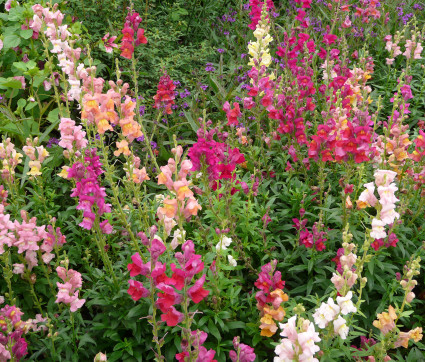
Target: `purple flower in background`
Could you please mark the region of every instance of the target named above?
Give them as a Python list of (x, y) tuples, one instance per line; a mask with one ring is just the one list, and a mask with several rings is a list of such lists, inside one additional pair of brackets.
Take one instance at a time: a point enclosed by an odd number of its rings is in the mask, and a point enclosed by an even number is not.
[(200, 88), (205, 91), (207, 90), (208, 86), (209, 85), (206, 85), (200, 84)]
[(189, 104), (188, 106), (187, 102), (185, 102), (180, 106), (184, 109), (189, 108)]
[(205, 71), (209, 72), (213, 72), (217, 69), (214, 68), (212, 63), (207, 63), (205, 69)]
[[(53, 137), (51, 138), (50, 138), (46, 146), (47, 148), (51, 148), (53, 145), (57, 145), (59, 143), (59, 139)], [(1, 100), (1, 96), (0, 98)]]
[(143, 135), (137, 138), (135, 139), (139, 142), (143, 142), (144, 140), (144, 136)]
[(235, 96), (235, 100), (238, 102), (241, 102), (242, 100), (243, 99), (238, 96)]
[(243, 8), (245, 10), (249, 10), (250, 8), (249, 2), (245, 4), (244, 3)]
[(139, 107), (139, 113), (140, 115), (144, 115), (145, 113), (145, 108), (147, 108), (143, 105)]
[(152, 149), (156, 149), (157, 147), (157, 143), (153, 141), (150, 142)]
[(184, 91), (180, 93), (180, 97), (183, 99), (190, 96), (192, 94), (186, 89), (184, 89)]
[(179, 113), (180, 118), (181, 117), (184, 117), (185, 116), (184, 112), (183, 112)]
[(225, 49), (219, 48), (218, 47), (217, 52), (222, 53), (226, 52), (225, 51)]
[(180, 81), (176, 80), (177, 81), (173, 81), (173, 84), (177, 87), (181, 85)]
[(416, 3), (417, 4), (414, 4), (412, 8), (415, 10), (423, 10), (423, 8), (420, 4)]
[(242, 53), (241, 55), (241, 59), (243, 59), (248, 55), (246, 53)]

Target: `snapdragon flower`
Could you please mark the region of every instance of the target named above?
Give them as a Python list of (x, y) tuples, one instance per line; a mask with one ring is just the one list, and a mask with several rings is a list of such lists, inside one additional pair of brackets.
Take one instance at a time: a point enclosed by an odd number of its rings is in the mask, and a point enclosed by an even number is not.
[(264, 65), (267, 69), (272, 62), (272, 58), (270, 54), (268, 46), (273, 40), (269, 33), (270, 27), (268, 23), (267, 14), (267, 6), (265, 3), (261, 14), (261, 19), (258, 23), (254, 32), (254, 35), (257, 41), (248, 43), (249, 54), (251, 57), (248, 65), (253, 66), (260, 68)]

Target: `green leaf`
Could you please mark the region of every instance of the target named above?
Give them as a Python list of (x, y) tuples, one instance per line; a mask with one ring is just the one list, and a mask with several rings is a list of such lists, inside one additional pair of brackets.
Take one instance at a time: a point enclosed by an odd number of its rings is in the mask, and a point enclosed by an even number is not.
[(240, 321), (230, 321), (232, 322), (227, 322), (226, 324), (229, 329), (244, 329), (246, 328), (246, 324), (244, 322)]
[(184, 112), (185, 116), (189, 123), (193, 131), (196, 133), (199, 128), (199, 127), (195, 122), (191, 115), (187, 112)]
[(26, 63), (22, 62), (14, 62), (13, 64), (13, 68), (14, 67), (19, 70), (23, 72), (25, 72), (28, 68)]
[(95, 340), (92, 339), (89, 334), (85, 334), (79, 339), (79, 343), (78, 347), (80, 348), (84, 345), (88, 343), (92, 344), (96, 344)]
[(26, 103), (27, 103), (25, 99), (21, 98), (20, 98), (17, 103), (18, 107), (22, 108), (25, 107)]
[(46, 76), (42, 74), (43, 75), (38, 75), (33, 78), (33, 87), (38, 88), (46, 78)]
[(56, 108), (49, 112), (47, 119), (50, 123), (54, 123), (59, 117), (59, 108)]
[(208, 327), (209, 333), (210, 333), (219, 341), (221, 340), (221, 336), (218, 329), (211, 319), (208, 322)]
[(26, 111), (28, 111), (32, 109), (33, 108), (38, 105), (37, 102), (29, 102), (25, 108)]
[(21, 42), (21, 40), (19, 36), (14, 34), (10, 34), (5, 36), (3, 41), (3, 45), (5, 50), (19, 46)]
[(24, 29), (20, 31), (20, 35), (23, 39), (27, 39), (31, 38), (33, 34), (33, 30), (31, 29)]
[(7, 89), (7, 88), (20, 89), (22, 88), (22, 83), (18, 80), (11, 78), (0, 78), (0, 88)]
[(11, 123), (7, 123), (7, 124), (0, 128), (1, 131), (11, 133), (17, 135), (21, 135), (21, 132), (15, 124)]

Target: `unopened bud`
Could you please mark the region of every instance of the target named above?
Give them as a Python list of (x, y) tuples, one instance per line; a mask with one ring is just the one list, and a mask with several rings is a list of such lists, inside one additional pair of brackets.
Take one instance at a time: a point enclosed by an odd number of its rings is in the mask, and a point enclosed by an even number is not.
[(95, 362), (100, 362), (107, 361), (107, 357), (105, 353), (100, 352), (95, 356), (94, 361)]

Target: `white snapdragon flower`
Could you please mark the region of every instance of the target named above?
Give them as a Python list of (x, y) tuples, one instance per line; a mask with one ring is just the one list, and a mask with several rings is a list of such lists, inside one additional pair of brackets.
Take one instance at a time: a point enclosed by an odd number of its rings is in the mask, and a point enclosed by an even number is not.
[(341, 314), (346, 315), (350, 313), (355, 313), (357, 310), (352, 301), (352, 293), (350, 290), (345, 297), (339, 297), (339, 295), (336, 299), (338, 304), (341, 309)]
[(237, 262), (233, 257), (233, 256), (229, 254), (228, 257), (228, 261), (231, 266), (235, 267), (237, 266)]
[(372, 221), (372, 230), (370, 234), (371, 237), (375, 239), (381, 239), (386, 237), (385, 227), (386, 223), (381, 220), (374, 218)]
[(185, 241), (186, 230), (185, 232), (183, 229), (183, 234), (180, 229), (176, 229), (174, 232), (172, 242), (171, 240), (171, 244), (170, 244), (173, 250), (177, 248), (178, 245), (184, 243)]
[(220, 238), (220, 240), (218, 244), (217, 242), (216, 248), (217, 252), (224, 250), (225, 250), (229, 247), (232, 242), (232, 239), (223, 235)]
[(333, 322), (334, 328), (334, 332), (340, 336), (342, 340), (343, 339), (346, 339), (348, 334), (349, 330), (348, 326), (346, 324), (346, 320), (341, 316), (340, 316)]
[(335, 303), (332, 298), (329, 298), (327, 303), (323, 302), (319, 308), (317, 309), (313, 315), (314, 320), (317, 325), (321, 328), (325, 328), (328, 324), (330, 322), (334, 320), (336, 316), (340, 313), (340, 307), (336, 304)]

